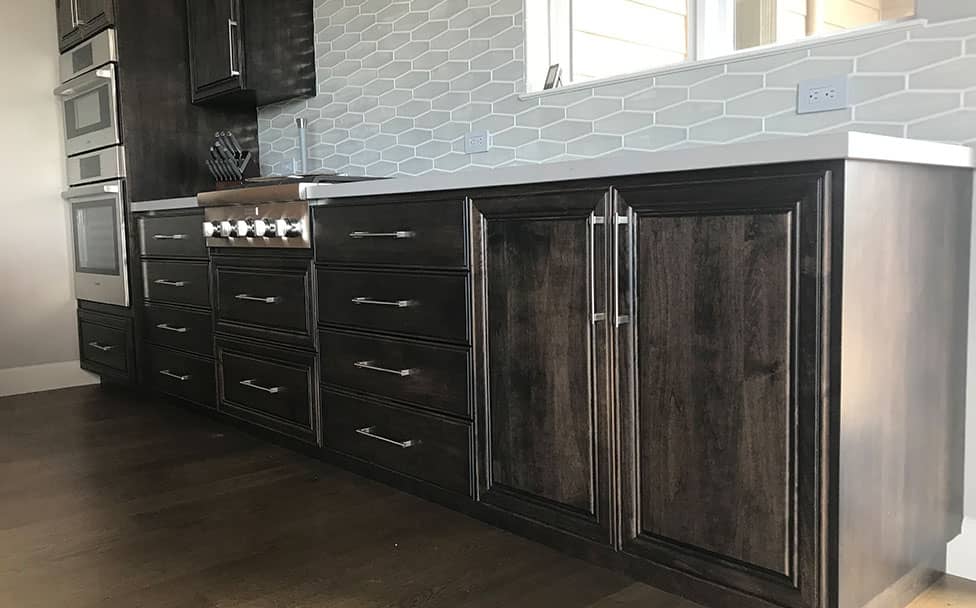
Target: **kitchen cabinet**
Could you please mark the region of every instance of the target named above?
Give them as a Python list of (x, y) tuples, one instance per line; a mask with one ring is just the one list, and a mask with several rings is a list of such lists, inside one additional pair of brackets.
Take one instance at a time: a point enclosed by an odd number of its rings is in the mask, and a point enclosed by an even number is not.
[(823, 226), (826, 174), (815, 173), (780, 179), (729, 180), (620, 190), (617, 202), (621, 219), (617, 249), (622, 262), (617, 280), (626, 322), (620, 325), (619, 394), (630, 396), (620, 403), (621, 425), (623, 551), (669, 566), (694, 569), (721, 583), (786, 606), (815, 606), (819, 595), (818, 557), (818, 390), (817, 357), (820, 308), (822, 246), (817, 237)]
[(310, 97), (315, 94), (314, 23), (311, 0), (289, 0), (272, 2), (268, 0), (186, 0), (192, 98), (194, 103), (211, 101), (263, 105), (297, 97)]
[(608, 260), (604, 237), (609, 192), (608, 188), (547, 193), (499, 196), (474, 196), (472, 234), (477, 235), (475, 244), (476, 342), (481, 344), (477, 369), (482, 370), (478, 395), (481, 423), (482, 457), (481, 500), (496, 507), (610, 545), (610, 434), (605, 283)]
[(64, 51), (85, 40), (97, 33), (114, 24), (115, 19), (114, 0), (55, 0), (60, 51)]

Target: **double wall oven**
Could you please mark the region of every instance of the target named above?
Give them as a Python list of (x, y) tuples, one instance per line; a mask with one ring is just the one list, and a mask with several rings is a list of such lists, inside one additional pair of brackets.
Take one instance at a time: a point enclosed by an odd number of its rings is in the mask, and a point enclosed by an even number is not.
[(125, 159), (118, 113), (117, 58), (114, 30), (109, 29), (65, 53), (60, 58), (61, 85), (54, 91), (61, 101), (65, 137), (66, 169), (69, 187), (61, 196), (70, 204), (75, 271), (76, 298), (127, 307), (129, 303), (128, 273), (125, 240)]

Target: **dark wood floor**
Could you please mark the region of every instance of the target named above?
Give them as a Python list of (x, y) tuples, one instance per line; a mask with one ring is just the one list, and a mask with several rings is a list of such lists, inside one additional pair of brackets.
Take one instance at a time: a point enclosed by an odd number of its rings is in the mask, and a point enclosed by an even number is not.
[[(259, 607), (306, 608), (439, 607), (692, 608), (692, 604), (419, 499), (270, 444), (188, 410), (136, 398), (124, 391), (86, 387), (0, 399), (0, 606), (22, 608), (86, 607), (199, 608)], [(950, 579), (919, 600), (918, 608), (976, 605), (976, 586)]]

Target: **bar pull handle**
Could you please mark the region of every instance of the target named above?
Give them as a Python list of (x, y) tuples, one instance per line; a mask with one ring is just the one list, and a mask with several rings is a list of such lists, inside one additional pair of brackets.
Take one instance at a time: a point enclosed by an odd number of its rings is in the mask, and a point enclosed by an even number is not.
[(230, 17), (227, 21), (229, 52), (229, 76), (236, 77), (242, 75), (237, 65), (237, 60), (236, 43), (235, 45), (236, 37), (235, 32), (238, 27), (238, 21)]
[(410, 300), (397, 300), (391, 301), (381, 300), (377, 300), (367, 297), (356, 297), (351, 300), (352, 303), (359, 305), (371, 305), (386, 306), (402, 308), (408, 307), (414, 304), (414, 302)]
[(373, 365), (373, 361), (358, 361), (353, 364), (356, 368), (374, 371), (384, 373), (395, 375), (402, 377), (408, 376), (415, 372), (411, 369), (391, 369)]
[(192, 377), (189, 375), (181, 375), (174, 373), (169, 370), (160, 370), (159, 374), (182, 382), (190, 379)]
[(189, 330), (185, 327), (177, 327), (169, 325), (165, 323), (160, 323), (155, 326), (156, 328), (167, 331), (177, 333), (185, 333)]
[(153, 239), (158, 240), (183, 240), (189, 237), (185, 234), (175, 234), (171, 235), (157, 234), (153, 235)]
[(382, 436), (375, 433), (376, 427), (365, 427), (356, 430), (356, 433), (367, 437), (405, 449), (417, 446), (421, 444), (421, 440), (413, 440), (399, 441)]
[(188, 284), (184, 281), (173, 281), (166, 279), (158, 279), (153, 282), (156, 284), (181, 288)]
[(265, 297), (259, 297), (253, 296), (246, 294), (238, 294), (233, 297), (239, 300), (247, 301), (264, 303), (269, 304), (274, 304), (278, 302), (279, 298), (275, 296)]
[(591, 313), (591, 322), (595, 324), (606, 320), (606, 312), (597, 312), (597, 289), (595, 284), (596, 276), (595, 259), (597, 255), (596, 248), (596, 236), (595, 234), (597, 225), (605, 225), (606, 219), (604, 216), (597, 216), (592, 212), (589, 221), (589, 235), (588, 233), (590, 252), (590, 256), (588, 261), (590, 281), (589, 286), (589, 294)]
[(113, 345), (102, 345), (97, 342), (93, 341), (88, 343), (88, 347), (89, 346), (103, 352), (107, 352), (115, 349), (117, 347)]
[(348, 236), (353, 239), (374, 238), (410, 239), (415, 237), (415, 232), (411, 231), (399, 230), (401, 231), (387, 232), (379, 232), (357, 231), (351, 232)]
[(283, 387), (264, 387), (257, 384), (255, 379), (241, 380), (239, 384), (246, 387), (258, 390), (271, 394), (276, 394), (280, 393), (283, 389)]
[(620, 226), (629, 226), (629, 219), (628, 215), (621, 215), (615, 211), (614, 216), (615, 233), (613, 237), (614, 244), (613, 253), (613, 291), (614, 289), (613, 305), (614, 311), (613, 318), (615, 327), (619, 327), (630, 323), (631, 319), (630, 315), (621, 314), (620, 305), (621, 298), (620, 293), (620, 243), (622, 239), (620, 237)]

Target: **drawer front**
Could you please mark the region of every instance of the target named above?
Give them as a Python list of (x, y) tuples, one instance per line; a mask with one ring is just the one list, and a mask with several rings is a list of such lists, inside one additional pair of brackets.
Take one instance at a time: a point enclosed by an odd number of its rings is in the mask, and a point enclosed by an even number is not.
[(81, 319), (79, 325), (81, 356), (83, 360), (107, 367), (124, 374), (129, 374), (129, 335), (124, 329), (102, 325)]
[(177, 262), (153, 262), (143, 262), (144, 274), (144, 291), (146, 299), (152, 301), (205, 307), (210, 308), (209, 283), (209, 265), (205, 263)]
[(213, 356), (212, 331), (212, 321), (209, 313), (177, 309), (156, 305), (147, 306), (145, 308), (146, 330), (146, 337), (149, 342), (154, 344), (191, 352), (207, 356)]
[(315, 208), (315, 228), (317, 259), (322, 262), (402, 266), (467, 267), (464, 220), (465, 206), (462, 200), (437, 202), (395, 203), (384, 205), (363, 205)]
[(322, 382), (375, 394), (451, 414), (470, 418), (469, 395), (470, 362), (468, 348), (455, 348), (334, 331), (322, 331), (320, 335), (321, 366)]
[(212, 408), (216, 406), (216, 379), (214, 363), (209, 361), (161, 348), (150, 348), (148, 352), (147, 379), (153, 388), (159, 391)]
[(330, 391), (323, 391), (322, 400), (325, 417), (325, 446), (396, 471), (427, 481), (458, 492), (470, 495), (471, 425), (376, 404)]
[(165, 216), (141, 216), (138, 220), (138, 228), (141, 254), (145, 256), (207, 258), (207, 251), (202, 231), (203, 213), (192, 214)]
[(309, 300), (311, 292), (310, 270), (291, 271), (251, 268), (223, 267), (218, 264), (215, 271), (215, 288), (217, 292), (217, 307), (216, 316), (218, 323), (250, 325), (304, 335), (311, 335), (311, 324)]
[(319, 313), (321, 322), (467, 343), (469, 333), (467, 315), (467, 277), (397, 273), (321, 270), (319, 274)]
[(314, 355), (278, 351), (271, 349), (242, 348), (224, 341), (218, 341), (217, 348), (219, 365), (220, 407), (229, 413), (243, 417), (269, 428), (305, 439), (315, 440), (314, 432), (317, 427), (317, 415), (314, 410), (316, 385), (314, 369)]

